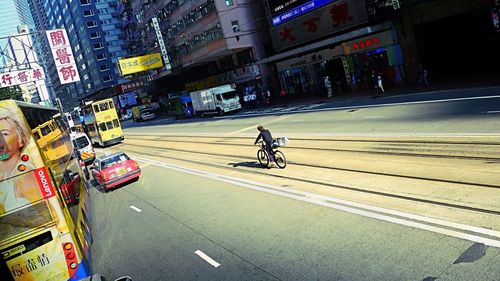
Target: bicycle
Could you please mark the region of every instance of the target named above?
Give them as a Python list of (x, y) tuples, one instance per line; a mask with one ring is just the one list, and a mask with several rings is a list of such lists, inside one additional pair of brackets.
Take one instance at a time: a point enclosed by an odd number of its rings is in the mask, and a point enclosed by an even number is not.
[[(280, 151), (276, 149), (277, 150), (274, 149), (280, 146), (275, 141), (271, 150), (273, 154), (276, 165), (280, 168), (283, 169), (285, 168), (287, 163), (286, 160), (285, 155)], [(267, 150), (266, 150), (264, 141), (259, 141), (261, 147), (257, 152), (257, 157), (260, 164), (264, 166), (269, 167), (269, 156)]]

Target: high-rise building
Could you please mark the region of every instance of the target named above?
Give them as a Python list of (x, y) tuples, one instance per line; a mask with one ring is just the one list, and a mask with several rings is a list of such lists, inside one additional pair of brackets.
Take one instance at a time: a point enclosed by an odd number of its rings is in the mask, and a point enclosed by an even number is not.
[[(2, 23), (0, 27), (0, 72), (5, 72), (38, 68), (42, 68), (42, 63), (39, 58), (38, 54), (40, 49), (35, 38), (37, 37), (34, 28), (34, 24), (27, 0), (7, 0), (2, 2), (2, 10), (0, 10), (0, 18), (2, 18)], [(50, 96), (45, 81), (42, 80), (34, 82), (26, 83), (19, 86), (23, 93), (23, 97), (25, 101), (45, 104), (50, 104)]]
[[(126, 55), (122, 33), (116, 20), (112, 15), (115, 11), (114, 0), (101, 0), (97, 1), (85, 0), (64, 1), (38, 0), (28, 0), (33, 13), (35, 25), (38, 31), (66, 28), (81, 81), (67, 84), (61, 84), (54, 61), (52, 57), (46, 58), (47, 64), (47, 75), (51, 78), (56, 95), (65, 109), (69, 110), (78, 105), (80, 101), (96, 93), (110, 88), (124, 81), (119, 74), (116, 62), (118, 58)], [(45, 54), (52, 53), (45, 38), (43, 49)]]

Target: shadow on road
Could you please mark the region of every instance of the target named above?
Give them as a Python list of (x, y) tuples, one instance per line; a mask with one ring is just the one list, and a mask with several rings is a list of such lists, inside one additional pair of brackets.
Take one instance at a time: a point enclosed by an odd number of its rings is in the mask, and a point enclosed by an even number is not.
[(116, 186), (109, 189), (105, 189), (103, 186), (98, 184), (97, 180), (93, 179), (91, 181), (91, 185), (95, 188), (102, 193), (106, 193), (111, 192), (138, 181), (139, 179), (140, 178), (136, 178), (120, 184), (119, 184)]
[(267, 168), (259, 163), (247, 161), (248, 162), (231, 163), (227, 164), (230, 165), (232, 165), (234, 167), (243, 167), (256, 168), (261, 168), (259, 169)]

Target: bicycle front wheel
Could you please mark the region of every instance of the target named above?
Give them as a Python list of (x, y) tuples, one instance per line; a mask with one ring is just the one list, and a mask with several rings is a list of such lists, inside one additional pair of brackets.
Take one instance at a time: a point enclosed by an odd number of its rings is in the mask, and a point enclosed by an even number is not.
[(268, 166), (269, 162), (269, 159), (267, 154), (265, 150), (264, 149), (260, 149), (259, 151), (258, 149), (257, 156), (258, 160), (261, 165)]
[(275, 161), (277, 166), (282, 169), (284, 169), (285, 168), (287, 163), (286, 164), (286, 159), (284, 155), (281, 151), (277, 150), (276, 150), (274, 154)]

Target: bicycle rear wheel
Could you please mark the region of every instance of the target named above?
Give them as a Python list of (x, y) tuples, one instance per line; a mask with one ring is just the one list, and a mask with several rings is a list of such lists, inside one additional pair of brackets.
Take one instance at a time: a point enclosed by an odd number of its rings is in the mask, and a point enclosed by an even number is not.
[(286, 159), (284, 155), (281, 151), (277, 150), (274, 153), (275, 162), (278, 167), (282, 169), (284, 169), (285, 168), (287, 163), (286, 164)]
[(267, 154), (265, 150), (263, 149), (259, 149), (257, 153), (257, 158), (260, 164), (266, 166), (268, 166), (269, 162), (269, 159)]

